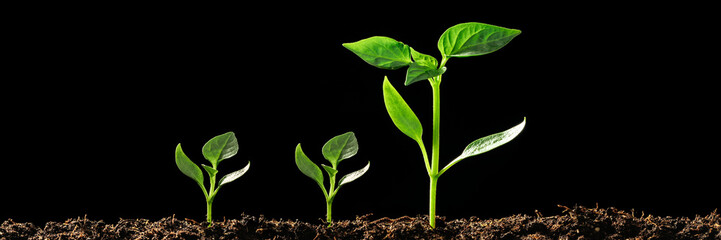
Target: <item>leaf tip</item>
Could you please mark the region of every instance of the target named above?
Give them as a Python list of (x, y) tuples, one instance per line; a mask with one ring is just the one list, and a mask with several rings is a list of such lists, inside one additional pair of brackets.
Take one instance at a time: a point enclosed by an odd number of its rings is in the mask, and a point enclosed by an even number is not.
[(181, 143), (177, 143), (179, 144), (177, 145), (175, 151), (175, 156), (177, 162), (178, 158), (179, 157), (187, 157), (184, 152), (181, 146)]

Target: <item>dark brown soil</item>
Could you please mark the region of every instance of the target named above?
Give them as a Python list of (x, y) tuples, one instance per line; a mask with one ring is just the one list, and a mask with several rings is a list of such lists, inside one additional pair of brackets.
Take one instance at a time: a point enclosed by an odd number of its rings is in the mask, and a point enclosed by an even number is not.
[(562, 212), (559, 216), (542, 216), (516, 215), (499, 219), (481, 219), (474, 217), (467, 219), (448, 220), (438, 217), (436, 230), (429, 229), (426, 216), (395, 218), (374, 218), (370, 215), (359, 217), (354, 220), (339, 221), (329, 228), (321, 223), (314, 224), (291, 220), (277, 220), (245, 215), (237, 219), (216, 222), (211, 228), (205, 223), (187, 219), (164, 218), (155, 222), (144, 219), (121, 219), (115, 224), (81, 218), (71, 219), (61, 223), (48, 221), (43, 228), (30, 223), (17, 223), (9, 219), (0, 224), (0, 239), (188, 239), (399, 239), (570, 239), (687, 239), (692, 240), (721, 239), (721, 218), (715, 211), (704, 217), (697, 216), (693, 219), (684, 217), (678, 218), (654, 216), (623, 211), (612, 208), (589, 208), (579, 207), (569, 208), (561, 206)]

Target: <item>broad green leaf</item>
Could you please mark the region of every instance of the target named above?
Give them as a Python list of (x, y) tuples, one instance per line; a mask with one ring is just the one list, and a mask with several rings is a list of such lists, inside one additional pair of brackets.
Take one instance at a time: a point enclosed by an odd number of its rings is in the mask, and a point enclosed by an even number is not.
[(202, 152), (205, 158), (215, 167), (223, 160), (227, 159), (237, 154), (239, 148), (238, 145), (237, 140), (233, 132), (227, 132), (227, 133), (214, 137), (207, 142), (203, 147)]
[(383, 84), (383, 93), (386, 109), (397, 128), (402, 132), (411, 138), (417, 141), (422, 141), (422, 126), (418, 118), (394, 87), (392, 86), (387, 77), (385, 77)]
[(405, 84), (407, 86), (413, 83), (435, 77), (441, 75), (446, 71), (447, 67), (442, 67), (441, 69), (437, 69), (434, 67), (430, 67), (424, 66), (414, 63), (412, 63), (407, 70)]
[(319, 186), (324, 189), (323, 182), (323, 175), (319, 167), (310, 160), (303, 152), (300, 144), (298, 144), (296, 148), (295, 155), (295, 161), (298, 168), (302, 173), (317, 182)]
[(382, 36), (375, 36), (351, 43), (344, 43), (343, 46), (354, 53), (366, 62), (378, 68), (394, 70), (408, 65), (412, 62), (410, 50), (409, 46), (391, 38)]
[(329, 177), (333, 178), (338, 172), (339, 171), (335, 169), (330, 166), (329, 166), (322, 164), (321, 165), (324, 169), (329, 175)]
[(220, 179), (219, 183), (219, 187), (231, 182), (232, 182), (245, 174), (249, 169), (250, 165), (250, 160), (247, 165), (241, 169), (238, 170), (225, 175)]
[(460, 161), (466, 158), (477, 155), (487, 152), (504, 144), (510, 141), (520, 134), (525, 126), (526, 122), (525, 116), (523, 122), (506, 131), (490, 135), (476, 140), (470, 143), (464, 150), (460, 156), (459, 156), (442, 169), (441, 174), (454, 165)]
[(345, 184), (349, 183), (357, 179), (366, 173), (369, 168), (370, 164), (370, 162), (368, 162), (366, 166), (361, 169), (350, 173), (342, 177), (339, 182), (338, 188), (339, 188)]
[(211, 179), (216, 175), (217, 175), (218, 171), (210, 166), (203, 164), (200, 165), (206, 170), (206, 171), (209, 175)]
[(336, 136), (329, 140), (322, 148), (322, 153), (325, 158), (330, 162), (335, 168), (339, 162), (343, 160), (351, 157), (355, 155), (358, 151), (358, 145), (357, 140), (353, 132), (349, 132)]
[(486, 24), (473, 22), (469, 22), (456, 25), (448, 29), (443, 33), (438, 42), (438, 48), (443, 56), (448, 57), (465, 57), (483, 55), (493, 52), (501, 48), (510, 42), (514, 37), (518, 36), (521, 32), (520, 30), (512, 29)]
[(191, 161), (183, 151), (179, 143), (176, 148), (175, 155), (175, 160), (177, 166), (181, 172), (195, 181), (200, 185), (203, 186), (204, 178), (202, 172), (198, 166)]

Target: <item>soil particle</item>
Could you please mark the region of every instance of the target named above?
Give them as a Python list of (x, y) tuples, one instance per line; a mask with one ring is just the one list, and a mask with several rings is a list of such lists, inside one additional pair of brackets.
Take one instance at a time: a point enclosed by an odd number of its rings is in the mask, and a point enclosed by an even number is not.
[(476, 217), (465, 219), (448, 220), (438, 216), (436, 229), (431, 229), (428, 225), (426, 216), (391, 218), (384, 217), (374, 218), (372, 214), (357, 217), (353, 220), (341, 220), (328, 227), (326, 223), (309, 223), (296, 220), (278, 220), (246, 215), (241, 215), (239, 219), (216, 221), (211, 227), (205, 222), (200, 222), (190, 219), (177, 219), (173, 216), (154, 221), (143, 219), (120, 219), (116, 224), (107, 224), (101, 220), (90, 220), (85, 217), (72, 219), (62, 222), (48, 222), (41, 228), (31, 223), (17, 223), (10, 219), (4, 221), (0, 226), (0, 240), (25, 239), (37, 240), (46, 239), (139, 239), (301, 239), (324, 240), (348, 239), (467, 239), (510, 240), (544, 240), (548, 239), (573, 240), (607, 239), (656, 240), (670, 239), (689, 240), (721, 240), (721, 218), (716, 211), (704, 216), (672, 218), (655, 216), (624, 211), (613, 208), (588, 208), (577, 206), (572, 208), (560, 206), (562, 210), (560, 215), (543, 217), (539, 212), (532, 216), (520, 214), (498, 219), (480, 219)]

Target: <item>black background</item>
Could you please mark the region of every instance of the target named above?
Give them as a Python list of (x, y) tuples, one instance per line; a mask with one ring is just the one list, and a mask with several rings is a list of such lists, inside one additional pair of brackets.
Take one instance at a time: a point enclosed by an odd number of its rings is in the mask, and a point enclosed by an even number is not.
[(30, 6), (12, 18), (7, 50), (14, 52), (3, 89), (3, 129), (0, 219), (41, 222), (83, 216), (94, 219), (183, 217), (204, 220), (205, 204), (200, 189), (176, 168), (172, 153), (179, 142), (195, 164), (205, 163), (200, 150), (208, 139), (228, 131), (236, 132), (241, 152), (218, 167), (222, 175), (253, 161), (248, 174), (222, 189), (215, 201), (215, 219), (234, 218), (243, 213), (318, 222), (326, 212), (319, 188), (296, 169), (293, 155), (296, 144), (302, 143), (306, 154), (319, 165), (324, 162), (320, 149), (329, 138), (353, 130), (359, 141), (360, 153), (340, 165), (341, 175), (361, 168), (368, 160), (373, 164), (366, 175), (343, 188), (334, 202), (334, 218), (344, 219), (373, 212), (376, 217), (427, 214), (428, 180), (418, 146), (394, 127), (384, 108), (381, 87), (383, 76), (387, 76), (423, 122), (427, 147), (431, 146), (431, 88), (424, 82), (403, 86), (405, 70), (381, 70), (368, 65), (340, 45), (376, 35), (389, 36), (440, 59), (436, 44), (444, 30), (458, 23), (477, 21), (524, 31), (502, 50), (484, 56), (450, 59), (442, 86), (441, 167), (458, 155), (467, 144), (480, 137), (508, 129), (527, 117), (526, 129), (515, 140), (495, 150), (460, 162), (439, 180), (437, 214), (454, 218), (476, 216), (487, 218), (539, 211), (546, 215), (560, 213), (557, 204), (614, 207), (659, 215), (689, 216), (708, 213), (719, 207), (717, 154), (718, 134), (715, 75), (706, 42), (703, 15), (681, 19), (673, 12), (691, 13), (703, 6), (677, 10), (673, 6), (577, 5), (525, 5), (507, 6), (443, 4), (395, 8), (371, 2), (338, 6), (268, 3), (240, 6), (155, 5), (151, 6)]

